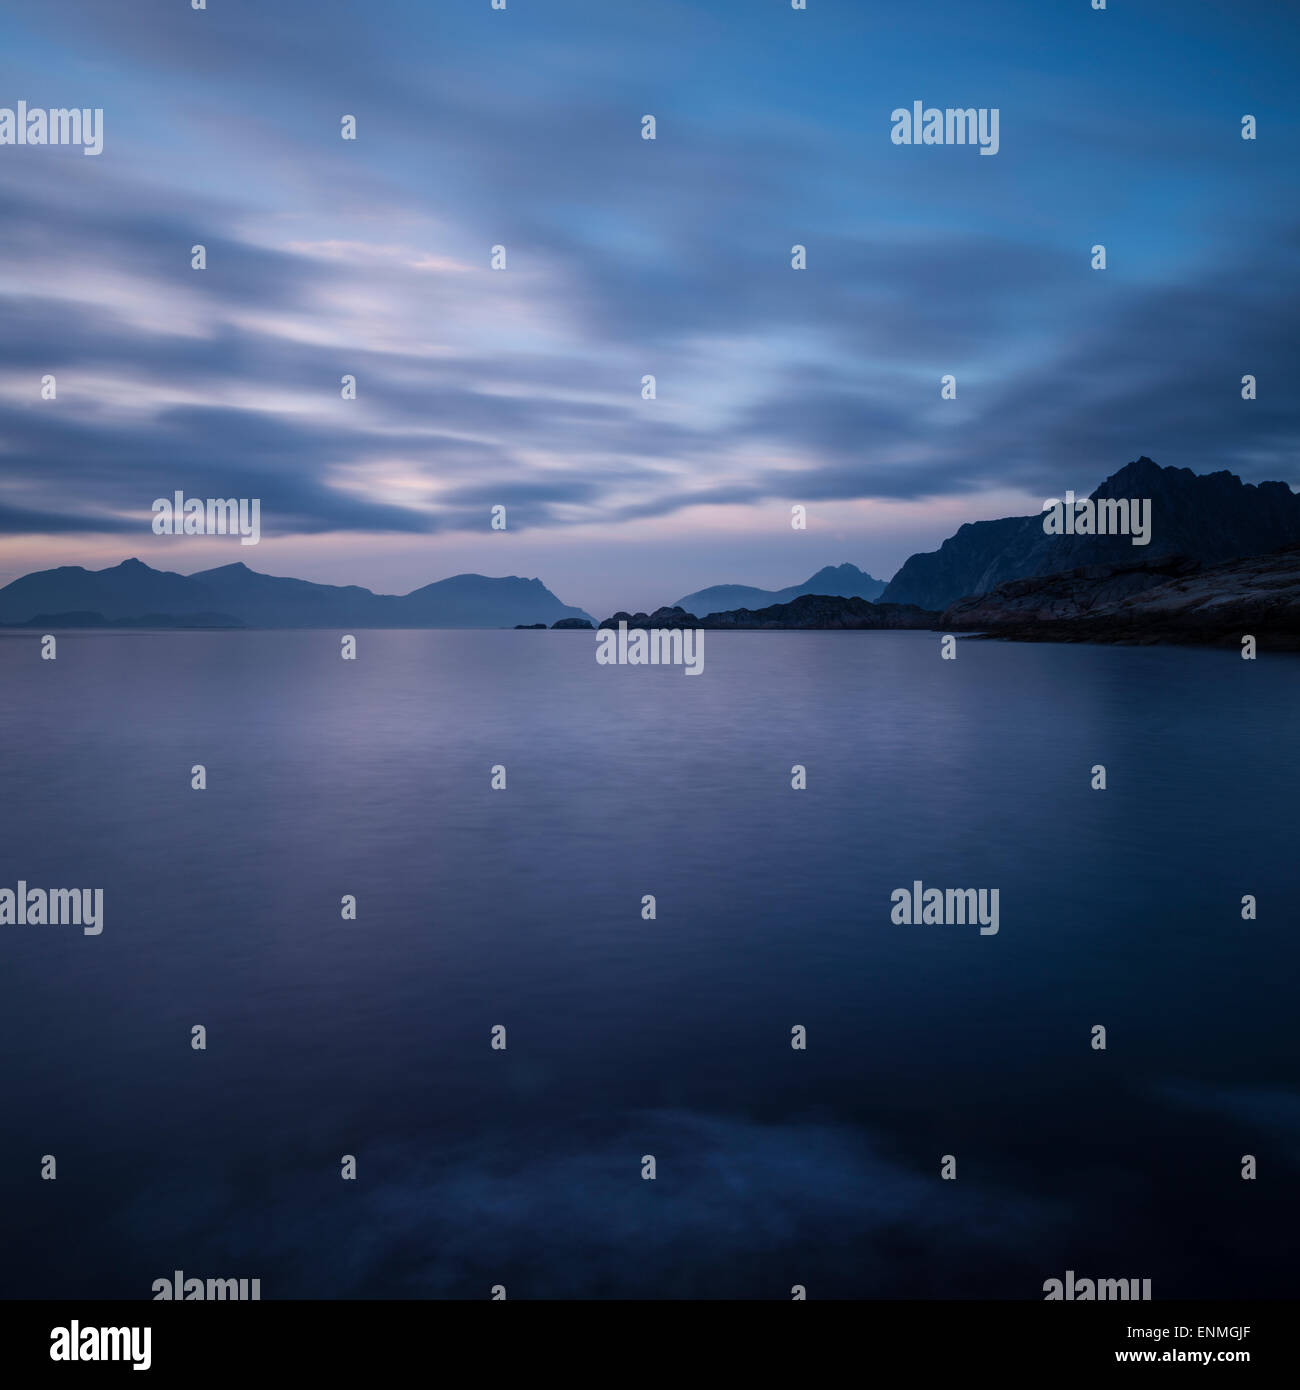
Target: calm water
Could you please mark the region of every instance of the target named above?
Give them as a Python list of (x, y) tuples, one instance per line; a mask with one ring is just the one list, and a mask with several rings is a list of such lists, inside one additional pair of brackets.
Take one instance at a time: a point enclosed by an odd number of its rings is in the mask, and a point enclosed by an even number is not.
[[(359, 661), (342, 663), (333, 633), (96, 634), (60, 637), (58, 661), (40, 662), (36, 637), (0, 637), (0, 886), (103, 887), (104, 934), (45, 926), (0, 927), (0, 1230), (3, 1295), (147, 1297), (161, 1276), (260, 1277), (264, 1297), (405, 1296), (615, 1297), (838, 1296), (1038, 1297), (1053, 1276), (1150, 1277), (1155, 1296), (1294, 1296), (1300, 1118), (1295, 823), (1299, 662), (1210, 652), (965, 643), (944, 663), (932, 634), (708, 633), (705, 670), (597, 667), (591, 633), (361, 632)], [(890, 892), (917, 879), (929, 886), (1000, 888), (1000, 931), (890, 923)], [(1242, 894), (1258, 895), (1259, 921), (1240, 920)], [(957, 1182), (939, 1181), (941, 1155), (957, 1156)], [(358, 1181), (340, 1181), (341, 1155), (357, 1156)], [(343, 894), (358, 896), (358, 921), (340, 920)], [(207, 765), (208, 790), (190, 790), (192, 764)], [(1240, 1180), (1244, 1153), (1257, 1155), (1259, 1180)], [(1106, 765), (1109, 789), (1090, 790), (1092, 764)], [(509, 790), (490, 790), (492, 765), (505, 764)], [(808, 1051), (791, 1051), (792, 1025), (807, 1026)], [(57, 1182), (39, 1180), (45, 1153), (57, 1156)], [(190, 1050), (194, 1023), (208, 1028), (207, 1052)], [(1092, 1025), (1108, 1027), (1107, 1051), (1090, 1049)], [(794, 763), (807, 766), (808, 790), (790, 790)], [(494, 1024), (507, 1026), (508, 1050), (489, 1049)], [(641, 920), (642, 895), (657, 896), (657, 921)]]

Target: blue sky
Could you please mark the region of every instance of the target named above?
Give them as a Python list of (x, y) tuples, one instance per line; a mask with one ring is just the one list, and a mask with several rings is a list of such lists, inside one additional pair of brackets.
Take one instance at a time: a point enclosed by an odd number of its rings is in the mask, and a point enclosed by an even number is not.
[[(1296, 483), (1299, 233), (1293, 100), (1300, 8), (1288, 3), (964, 3), (895, 6), (850, 0), (599, 3), (577, 0), (368, 0), (364, 3), (149, 0), (46, 0), (0, 19), (0, 105), (103, 107), (105, 152), (0, 146), (0, 583), (47, 564), (113, 564), (130, 554), (182, 573), (239, 558), (264, 571), (401, 592), (458, 571), (539, 576), (565, 600), (597, 613), (650, 607), (712, 582), (785, 586), (844, 559), (886, 578), (913, 550), (933, 548), (963, 521), (1031, 510), (1070, 487), (1083, 493), (1131, 458)], [(261, 497), (264, 537), (255, 552), (224, 539), (154, 537), (149, 503), (180, 488), (189, 495)], [(890, 111), (913, 103), (999, 108), (1000, 151), (892, 145)], [(1240, 401), (1240, 378), (1257, 375), (1259, 400)], [(191, 244), (208, 247), (208, 270), (190, 269)], [(358, 400), (339, 399), (342, 374), (357, 376)], [(488, 529), (494, 504), (507, 507), (508, 531)], [(339, 139), (343, 114), (357, 116), (358, 140)], [(807, 245), (808, 270), (790, 270), (794, 243)], [(1090, 269), (1092, 244), (1107, 245), (1108, 269)], [(794, 503), (808, 507), (808, 530), (790, 530)], [(57, 401), (39, 399), (44, 374), (57, 375)], [(494, 244), (507, 246), (508, 270), (489, 269)], [(939, 399), (943, 374), (957, 376), (957, 400)], [(1258, 140), (1239, 138), (1245, 113), (1258, 118)], [(656, 115), (657, 140), (640, 139), (643, 114)], [(658, 399), (641, 400), (643, 374), (656, 375)]]

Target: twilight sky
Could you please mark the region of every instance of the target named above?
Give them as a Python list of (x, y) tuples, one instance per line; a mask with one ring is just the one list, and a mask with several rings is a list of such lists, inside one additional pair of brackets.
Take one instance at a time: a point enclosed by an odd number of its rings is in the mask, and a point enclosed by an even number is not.
[[(1300, 205), (1293, 83), (1300, 50), (1300, 6), (1285, 0), (1060, 0), (938, 0), (908, 5), (842, 0), (621, 0), (380, 0), (155, 0), (43, 0), (0, 15), (0, 106), (103, 107), (104, 151), (0, 145), (0, 583), (53, 564), (111, 565), (130, 555), (185, 573), (238, 559), (260, 570), (399, 593), (459, 571), (534, 576), (594, 615), (659, 605), (712, 582), (784, 586), (846, 559), (882, 578), (968, 520), (1031, 511), (1068, 488), (1084, 493), (1132, 458), (1299, 484)], [(150, 502), (174, 493), (262, 499), (262, 543), (152, 535)], [(916, 102), (1000, 109), (1000, 151), (892, 145), (890, 111)], [(791, 504), (808, 507), (808, 531), (790, 530)], [(1259, 400), (1239, 399), (1244, 373), (1258, 376)], [(493, 504), (507, 506), (508, 531), (488, 529)], [(790, 269), (793, 244), (807, 245), (808, 270)], [(1090, 269), (1092, 244), (1106, 244), (1108, 269)], [(208, 269), (190, 269), (192, 244), (207, 246)], [(957, 376), (957, 400), (939, 399), (943, 374)], [(340, 399), (342, 374), (357, 376), (357, 400)], [(339, 138), (343, 114), (357, 117), (356, 142)], [(44, 374), (57, 375), (57, 401), (40, 399)], [(1239, 138), (1245, 113), (1258, 119), (1258, 140)], [(507, 247), (508, 270), (489, 268), (496, 243)], [(657, 140), (641, 140), (642, 115), (656, 116)], [(658, 400), (641, 399), (644, 374), (657, 377)]]

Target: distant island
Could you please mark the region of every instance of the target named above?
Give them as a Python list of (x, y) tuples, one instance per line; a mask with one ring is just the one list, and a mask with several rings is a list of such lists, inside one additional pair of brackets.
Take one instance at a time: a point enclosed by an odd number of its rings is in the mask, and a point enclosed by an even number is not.
[(594, 627), (590, 614), (564, 604), (538, 579), (463, 574), (432, 583), (402, 596), (379, 595), (359, 586), (336, 586), (260, 574), (239, 562), (187, 576), (154, 569), (134, 558), (98, 572), (69, 566), (29, 574), (0, 589), (0, 624), (12, 626), (75, 627), (428, 628), (514, 627), (517, 623), (550, 625), (567, 620)]
[(870, 601), (880, 598), (887, 586), (886, 581), (878, 580), (848, 562), (837, 566), (826, 566), (803, 583), (778, 590), (767, 590), (745, 585), (719, 584), (680, 598), (672, 605), (693, 613), (707, 613), (743, 609), (753, 610), (786, 603), (803, 595), (819, 595), (861, 598)]

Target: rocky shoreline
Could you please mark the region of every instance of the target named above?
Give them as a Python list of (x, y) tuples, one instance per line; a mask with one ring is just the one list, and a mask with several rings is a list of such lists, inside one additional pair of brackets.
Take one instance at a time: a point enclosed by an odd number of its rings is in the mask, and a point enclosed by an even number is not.
[(960, 599), (941, 613), (908, 604), (875, 603), (859, 598), (813, 595), (755, 610), (740, 609), (697, 617), (680, 607), (664, 607), (650, 614), (619, 612), (600, 623), (600, 628), (737, 630), (925, 630), (1018, 641), (1239, 646), (1246, 634), (1268, 649), (1300, 650), (1300, 545), (1210, 566), (1181, 555), (1110, 565), (1092, 565), (1048, 576), (1008, 581), (983, 594)]
[(1163, 643), (1238, 647), (1246, 634), (1271, 649), (1300, 650), (1300, 545), (1207, 567), (1180, 556), (1131, 565), (1092, 566), (1040, 579), (1013, 581), (951, 605), (941, 617), (944, 630), (1010, 640), (1150, 645)]
[(754, 610), (744, 608), (697, 617), (678, 607), (660, 608), (651, 614), (618, 612), (600, 624), (601, 628), (617, 628), (622, 622), (630, 629), (779, 630), (877, 630), (932, 629), (939, 623), (940, 614), (909, 605), (881, 604), (855, 597), (804, 595), (789, 602)]

